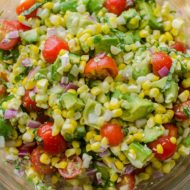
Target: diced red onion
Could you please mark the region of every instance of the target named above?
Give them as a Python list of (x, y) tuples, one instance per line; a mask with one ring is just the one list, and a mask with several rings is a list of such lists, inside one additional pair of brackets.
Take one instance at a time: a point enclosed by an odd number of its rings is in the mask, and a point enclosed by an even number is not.
[(28, 80), (32, 78), (40, 68), (38, 65), (37, 67), (36, 67), (30, 71), (27, 78), (28, 78)]
[(26, 67), (28, 67), (32, 66), (32, 63), (30, 59), (29, 58), (25, 58), (22, 62), (22, 65)]
[(19, 150), (19, 151), (18, 155), (21, 156), (25, 156), (29, 155), (30, 151), (29, 153), (29, 150), (24, 149), (26, 150), (23, 149)]
[(2, 44), (6, 44), (10, 42), (10, 39), (6, 38), (4, 38), (1, 42)]
[(94, 176), (96, 174), (97, 170), (96, 168), (94, 169), (88, 170), (86, 171), (86, 175), (90, 177), (90, 176)]
[(65, 76), (61, 78), (61, 84), (68, 84), (69, 82), (69, 78)]
[(27, 149), (33, 147), (37, 146), (36, 145), (36, 142), (30, 142), (32, 143), (27, 143), (22, 145), (19, 149)]
[(37, 87), (34, 87), (32, 91), (36, 94), (38, 91)]
[(64, 84), (60, 83), (60, 84), (66, 91), (70, 89), (78, 90), (76, 89), (80, 88), (76, 85), (72, 83), (66, 84), (68, 85)]
[(47, 32), (48, 37), (53, 36), (57, 34), (56, 28), (49, 28), (48, 27)]
[(16, 29), (15, 31), (11, 31), (7, 34), (7, 38), (10, 39), (15, 39), (19, 37), (19, 33)]
[(158, 171), (154, 171), (152, 177), (154, 178), (152, 179), (157, 179), (163, 177), (164, 175), (162, 172)]
[(15, 117), (16, 117), (16, 116), (18, 112), (17, 110), (6, 110), (4, 114), (4, 119), (11, 119)]
[(99, 54), (95, 57), (99, 59), (100, 59), (105, 57), (106, 53), (104, 52)]
[(130, 164), (129, 164), (125, 166), (123, 174), (127, 175), (132, 174), (135, 170), (136, 168)]
[(102, 162), (96, 162), (97, 165), (101, 167), (108, 167)]
[(109, 151), (107, 150), (103, 151), (105, 152), (101, 152), (98, 154), (101, 158), (109, 155)]
[(161, 68), (158, 72), (158, 74), (162, 77), (167, 76), (169, 72), (169, 69), (165, 66)]
[(42, 125), (41, 124), (39, 121), (29, 120), (27, 126), (30, 128), (38, 128)]
[(101, 173), (97, 172), (99, 173), (96, 173), (96, 177), (97, 181), (98, 184), (102, 184), (103, 183)]
[(134, 0), (126, 0), (126, 3), (127, 7), (130, 7), (134, 5)]

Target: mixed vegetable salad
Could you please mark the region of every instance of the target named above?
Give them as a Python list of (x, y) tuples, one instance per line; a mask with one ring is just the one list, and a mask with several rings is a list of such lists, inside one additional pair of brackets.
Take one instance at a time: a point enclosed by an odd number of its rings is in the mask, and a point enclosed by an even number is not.
[(190, 55), (183, 31), (184, 20), (175, 16), (175, 12), (171, 10), (167, 1), (161, 6), (152, 0), (22, 0), (16, 9), (18, 20), (8, 20), (0, 19), (0, 145), (6, 151), (6, 161), (15, 165), (15, 172), (19, 175), (24, 175), (35, 184), (36, 189), (77, 189), (85, 190), (98, 189), (134, 190), (136, 185), (143, 181), (161, 177), (165, 174), (170, 173), (181, 156), (187, 156), (190, 152), (190, 88)]

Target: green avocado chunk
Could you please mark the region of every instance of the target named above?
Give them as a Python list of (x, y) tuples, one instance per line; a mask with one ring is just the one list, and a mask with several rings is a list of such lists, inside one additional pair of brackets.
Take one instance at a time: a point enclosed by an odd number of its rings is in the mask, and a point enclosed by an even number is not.
[(160, 80), (152, 82), (152, 87), (158, 88), (163, 90), (165, 86), (168, 79), (168, 77), (164, 77), (160, 79)]
[(94, 24), (94, 22), (90, 17), (88, 14), (81, 14), (77, 12), (67, 12), (66, 15), (66, 27), (68, 28), (69, 32), (73, 34), (74, 35), (76, 35), (78, 33), (79, 29), (81, 30), (86, 28), (89, 25)]
[(98, 11), (102, 8), (105, 1), (106, 0), (90, 0), (88, 4), (88, 5), (87, 9), (91, 12), (94, 13), (92, 12), (97, 12)]
[(21, 33), (21, 39), (28, 43), (30, 43), (37, 42), (39, 39), (39, 33), (37, 29), (31, 29), (33, 30), (26, 31)]
[(1, 118), (0, 119), (0, 136), (5, 136), (3, 137), (8, 138), (10, 135), (12, 131), (12, 128), (10, 124), (5, 120)]
[(134, 79), (136, 79), (141, 76), (145, 76), (149, 73), (151, 72), (150, 65), (149, 63), (144, 63), (140, 64), (133, 64), (132, 67), (132, 75)]
[(74, 108), (78, 109), (84, 105), (82, 101), (83, 100), (81, 100), (77, 97), (78, 96), (72, 93), (67, 92), (65, 93), (61, 96), (61, 102), (63, 106), (67, 109)]
[(126, 121), (133, 122), (139, 119), (144, 118), (150, 113), (154, 110), (153, 103), (150, 101), (149, 100), (140, 98), (138, 95), (134, 94), (129, 94), (131, 95), (125, 95), (121, 98), (124, 99), (124, 100), (121, 106), (124, 110), (124, 112), (122, 116), (122, 119)]
[(171, 81), (171, 83), (169, 89), (166, 90), (164, 94), (165, 96), (165, 103), (169, 103), (176, 102), (178, 95), (178, 89), (179, 89), (178, 85), (175, 81)]
[(133, 165), (138, 168), (142, 168), (146, 163), (151, 156), (152, 155), (152, 151), (145, 145), (143, 146), (142, 144), (135, 142), (134, 142), (130, 144), (128, 149), (125, 153), (125, 154), (131, 163)]
[(149, 128), (151, 127), (146, 126), (144, 131), (144, 135), (143, 142), (147, 143), (151, 142), (155, 140), (159, 137), (163, 135), (164, 131), (162, 126), (156, 126)]

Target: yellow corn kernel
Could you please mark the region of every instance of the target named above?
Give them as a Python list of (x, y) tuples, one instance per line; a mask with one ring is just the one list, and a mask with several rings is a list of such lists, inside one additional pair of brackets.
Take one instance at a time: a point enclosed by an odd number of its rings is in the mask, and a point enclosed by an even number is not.
[(28, 81), (27, 79), (27, 82), (24, 84), (26, 85), (24, 85), (26, 90), (30, 90), (34, 88), (36, 86), (36, 82), (32, 80)]
[(170, 141), (172, 144), (176, 144), (177, 143), (177, 139), (175, 137), (171, 137), (170, 140)]
[(43, 153), (40, 157), (40, 162), (46, 165), (49, 165), (51, 163), (51, 159), (50, 159), (49, 155), (48, 155), (45, 153)]
[(94, 137), (96, 134), (96, 132), (94, 131), (90, 131), (88, 132), (87, 133), (85, 139), (86, 141), (90, 141), (93, 137), (94, 139)]
[(101, 141), (102, 137), (101, 135), (96, 135), (94, 138), (95, 141)]
[(150, 178), (150, 174), (146, 173), (141, 173), (140, 172), (139, 177), (141, 181), (145, 181), (149, 179)]
[(51, 178), (51, 183), (55, 185), (56, 184), (58, 183), (59, 179), (56, 175), (53, 175)]
[(55, 166), (60, 160), (61, 159), (57, 157), (53, 157), (51, 160), (52, 167), (53, 166)]
[(165, 34), (162, 34), (159, 39), (159, 42), (164, 42), (164, 44), (167, 40), (167, 38)]
[(148, 30), (141, 30), (139, 34), (141, 38), (146, 38), (149, 34)]
[(62, 111), (59, 109), (55, 109), (54, 112), (55, 114), (60, 115), (61, 115)]
[(180, 93), (178, 97), (181, 102), (184, 102), (188, 100), (190, 94), (189, 90), (187, 90), (183, 91), (181, 94)]
[(138, 132), (133, 135), (135, 139), (136, 140), (140, 141), (143, 140), (143, 134), (140, 132)]
[(18, 155), (19, 151), (16, 149), (18, 148), (12, 147), (9, 148), (9, 153), (16, 155)]
[(43, 7), (44, 8), (50, 9), (51, 10), (52, 9), (54, 5), (53, 2), (48, 2), (44, 4)]
[(118, 170), (122, 170), (124, 167), (123, 163), (121, 161), (117, 160), (115, 161), (115, 165)]
[(156, 114), (154, 118), (154, 122), (158, 124), (162, 124), (162, 116), (160, 114)]
[(174, 111), (172, 110), (167, 110), (166, 114), (170, 120), (171, 119), (172, 119), (174, 115)]
[(62, 116), (65, 118), (67, 118), (67, 110), (63, 110), (62, 112)]
[(126, 141), (128, 145), (129, 144), (131, 143), (135, 140), (133, 135), (129, 135)]
[(136, 159), (136, 154), (135, 150), (131, 149), (129, 149), (129, 151), (128, 155), (133, 158)]
[(116, 182), (118, 178), (118, 174), (117, 173), (113, 173), (112, 175), (111, 173), (110, 180), (110, 181), (115, 182)]
[(155, 107), (155, 112), (161, 114), (166, 113), (166, 109), (163, 105), (159, 104), (156, 104)]
[(152, 166), (156, 169), (160, 169), (162, 167), (162, 163), (160, 161), (156, 160), (152, 162)]
[(108, 140), (105, 136), (103, 139), (102, 137), (101, 144), (101, 145), (105, 146), (109, 144)]
[(91, 89), (91, 93), (95, 96), (96, 96), (102, 93), (102, 90), (98, 87), (94, 87)]
[(122, 70), (126, 68), (126, 64), (123, 63), (119, 65), (119, 70)]
[(175, 152), (174, 156), (173, 154), (173, 159), (176, 160), (178, 160), (180, 158), (180, 154), (177, 152)]
[(98, 152), (99, 151), (101, 146), (100, 142), (96, 142), (92, 144), (91, 145), (91, 150), (95, 152)]
[(163, 146), (160, 144), (159, 143), (156, 147), (156, 150), (158, 154), (163, 154), (164, 150), (163, 151)]
[(22, 138), (21, 140), (20, 138), (16, 140), (16, 147), (20, 147), (22, 144)]
[(142, 83), (142, 88), (145, 90), (149, 90), (151, 86), (151, 85), (150, 81), (146, 81)]
[(66, 157), (69, 157), (75, 154), (76, 152), (74, 148), (70, 148), (72, 149), (67, 149), (65, 152)]
[(117, 109), (116, 109), (112, 111), (112, 115), (113, 113), (112, 117), (115, 118), (122, 116), (123, 112), (121, 108)]
[(167, 41), (170, 42), (168, 41), (173, 41), (173, 39), (172, 35), (168, 32), (165, 33)]
[(65, 169), (67, 167), (68, 163), (66, 161), (62, 161), (58, 163), (55, 165), (56, 168), (61, 169)]
[(126, 160), (126, 156), (122, 153), (121, 152), (118, 156), (118, 157), (121, 161), (125, 161)]
[(149, 93), (150, 97), (153, 98), (157, 98), (160, 94), (160, 92), (158, 88), (152, 88)]
[(75, 89), (69, 89), (67, 92), (74, 94), (78, 94), (77, 93)]
[(145, 94), (144, 92), (141, 92), (139, 95), (140, 98), (144, 98)]
[(177, 36), (179, 34), (179, 30), (174, 28), (171, 30), (171, 32), (173, 36)]
[(76, 151), (76, 155), (80, 155), (82, 151), (80, 150), (82, 149), (78, 148), (74, 151)]
[(72, 141), (72, 144), (73, 148), (79, 148), (80, 147), (80, 143), (77, 141)]
[(102, 29), (103, 33), (108, 34), (110, 31), (110, 26), (109, 28), (108, 24), (104, 24), (102, 27)]
[(153, 171), (152, 167), (150, 166), (148, 166), (145, 170), (146, 173), (150, 175), (152, 175)]
[(86, 145), (86, 150), (87, 152), (91, 151), (91, 145), (89, 144)]
[(162, 171), (167, 174), (171, 172), (171, 171), (175, 165), (176, 164), (174, 160), (169, 161), (168, 163), (164, 164), (163, 168), (162, 166)]

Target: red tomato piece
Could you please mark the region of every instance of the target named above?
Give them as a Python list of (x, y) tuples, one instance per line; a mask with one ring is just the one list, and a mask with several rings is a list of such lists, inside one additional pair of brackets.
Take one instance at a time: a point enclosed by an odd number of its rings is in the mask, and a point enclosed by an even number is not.
[(17, 27), (10, 22), (11, 21), (0, 19), (0, 49), (5, 50), (9, 50), (15, 47), (17, 44), (19, 40), (19, 37), (11, 38), (7, 38), (7, 35), (11, 32), (16, 32), (18, 31)]
[(106, 0), (105, 6), (108, 10), (109, 12), (119, 15), (126, 9), (128, 8), (127, 1), (125, 0)]
[(14, 21), (10, 21), (14, 26), (15, 24), (15, 28), (16, 26), (18, 30), (21, 31), (26, 31), (31, 29), (31, 27), (27, 26), (16, 20), (12, 20)]
[(63, 137), (59, 134), (55, 136), (52, 136), (52, 129), (53, 123), (49, 122), (46, 123), (40, 126), (37, 131), (37, 135), (43, 140), (43, 147), (44, 151), (50, 154), (55, 155), (65, 151), (67, 147), (67, 144)]
[(55, 171), (54, 168), (53, 169), (50, 165), (46, 165), (40, 162), (40, 156), (42, 155), (43, 151), (40, 147), (37, 147), (37, 148), (33, 150), (30, 158), (31, 160), (32, 166), (34, 167), (35, 171), (39, 173), (40, 174), (50, 174), (54, 172)]
[[(31, 8), (36, 2), (36, 0), (23, 0), (25, 1), (21, 1), (19, 5), (17, 6), (16, 11), (19, 16), (22, 12), (23, 12)], [(36, 16), (37, 10), (34, 10), (33, 12), (26, 16), (26, 18), (31, 18)]]
[(102, 137), (106, 137), (108, 140), (110, 145), (112, 146), (116, 146), (120, 144), (123, 140), (124, 138), (124, 134), (121, 127), (119, 125), (115, 124), (106, 124), (101, 128), (100, 133)]
[(184, 109), (190, 110), (190, 100), (187, 101), (182, 103), (175, 106), (174, 105), (175, 118), (179, 120), (182, 120), (183, 121), (188, 119), (189, 117), (184, 111)]
[[(172, 143), (170, 139), (171, 139), (171, 136), (163, 136), (159, 138), (158, 139), (151, 143), (149, 143), (149, 147), (151, 148), (154, 153), (156, 158), (162, 161), (163, 161), (169, 158), (175, 153), (177, 145)], [(159, 145), (160, 144), (163, 148), (163, 153), (161, 154), (160, 155), (157, 151), (157, 145)]]
[(60, 175), (66, 179), (72, 179), (79, 175), (80, 173), (81, 175), (82, 169), (82, 161), (80, 157), (78, 156), (74, 156), (68, 159), (64, 158), (63, 161), (65, 160), (68, 163), (66, 168), (64, 169), (59, 169), (59, 171)]
[(108, 76), (116, 77), (118, 74), (118, 70), (116, 62), (112, 58), (107, 56), (104, 54), (100, 54), (90, 60), (89, 61), (86, 65), (84, 72), (85, 75), (90, 78), (98, 77), (99, 78), (104, 78)]
[(176, 137), (177, 139), (178, 131), (177, 125), (176, 127), (174, 124), (166, 124), (164, 125), (165, 129), (167, 129), (169, 131), (168, 136), (172, 137)]
[(29, 112), (35, 111), (39, 111), (41, 109), (37, 107), (35, 100), (33, 100), (30, 96), (30, 92), (32, 91), (27, 90), (26, 89), (25, 94), (23, 98), (23, 105), (25, 109)]
[(180, 52), (185, 53), (186, 53), (186, 45), (184, 43), (180, 42), (176, 42), (175, 44), (171, 46), (171, 48), (175, 49)]
[(120, 190), (122, 188), (123, 189), (130, 190), (134, 190), (135, 188), (135, 176), (132, 174), (127, 175), (123, 176), (121, 180), (116, 186), (117, 190)]
[(170, 69), (172, 65), (172, 60), (169, 55), (168, 55), (164, 52), (157, 52), (153, 54), (152, 58), (152, 62), (153, 70), (154, 74), (162, 77), (167, 75), (168, 74)]
[(46, 62), (51, 63), (53, 63), (56, 59), (59, 53), (62, 49), (68, 50), (69, 52), (69, 48), (67, 42), (66, 42), (58, 37), (54, 35), (55, 36), (50, 36), (46, 41), (44, 45), (44, 49), (42, 51), (43, 56), (46, 61)]

